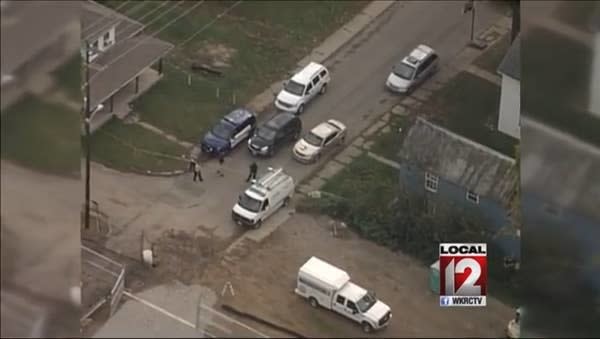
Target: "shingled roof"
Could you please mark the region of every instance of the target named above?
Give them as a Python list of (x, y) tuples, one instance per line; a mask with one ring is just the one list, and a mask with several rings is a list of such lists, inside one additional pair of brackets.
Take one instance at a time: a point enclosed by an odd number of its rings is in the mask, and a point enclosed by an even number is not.
[(445, 180), (465, 188), (478, 194), (505, 203), (510, 197), (516, 178), (513, 172), (515, 160), (487, 147), (456, 134), (418, 117), (416, 122), (408, 131), (399, 154), (403, 162), (416, 166), (423, 170), (439, 176)]
[(521, 42), (520, 35), (519, 33), (508, 50), (498, 69), (499, 73), (507, 75), (515, 79), (520, 80), (520, 73), (521, 69), (520, 58), (520, 46)]

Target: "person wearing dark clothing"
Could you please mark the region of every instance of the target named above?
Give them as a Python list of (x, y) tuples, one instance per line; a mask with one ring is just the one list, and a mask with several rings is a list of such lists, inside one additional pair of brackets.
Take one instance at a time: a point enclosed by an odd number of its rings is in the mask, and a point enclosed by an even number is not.
[(201, 173), (201, 168), (199, 164), (195, 162), (194, 161), (193, 175), (194, 173), (193, 180), (195, 182), (197, 180), (201, 182), (203, 181), (203, 179)]
[(222, 153), (220, 154), (219, 155), (219, 166), (217, 170), (217, 174), (221, 177), (225, 177), (224, 176), (223, 168), (224, 160), (225, 155)]
[(193, 159), (190, 159), (188, 170), (190, 172), (194, 172), (195, 165), (196, 163), (195, 159), (191, 158)]
[(248, 182), (253, 179), (256, 179), (257, 169), (258, 167), (255, 161), (253, 161), (251, 165), (249, 167), (249, 174), (246, 180), (246, 182)]

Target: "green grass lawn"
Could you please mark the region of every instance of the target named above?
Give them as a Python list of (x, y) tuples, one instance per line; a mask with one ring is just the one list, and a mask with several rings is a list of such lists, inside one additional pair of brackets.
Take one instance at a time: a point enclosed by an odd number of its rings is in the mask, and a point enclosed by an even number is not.
[(8, 108), (3, 114), (1, 120), (1, 157), (15, 161), (24, 166), (54, 174), (68, 176), (77, 175), (80, 169), (81, 149), (80, 128), (81, 124), (80, 113), (60, 104), (50, 103), (33, 96), (28, 96), (18, 103)]
[(456, 133), (514, 158), (515, 147), (518, 141), (510, 136), (496, 130), (498, 117), (500, 94), (500, 87), (489, 81), (467, 72), (463, 71), (456, 76), (442, 88), (435, 92), (428, 103), (422, 109), (431, 111), (432, 115), (431, 121), (441, 125)]
[(78, 103), (83, 101), (82, 84), (82, 59), (79, 53), (77, 53), (64, 64), (56, 70), (55, 70), (53, 74), (56, 78), (60, 87), (64, 91), (68, 98)]
[[(374, 142), (370, 149), (371, 152), (391, 160), (397, 160), (398, 151), (401, 147), (404, 137), (411, 124), (410, 118), (393, 115), (391, 115), (388, 125), (390, 128), (386, 133), (377, 134), (371, 138)], [(398, 132), (399, 128), (401, 128), (403, 132)]]
[(510, 34), (505, 34), (501, 39), (491, 46), (483, 53), (480, 56), (476, 58), (473, 64), (493, 74), (497, 74), (497, 70), (504, 57), (510, 46)]
[(118, 120), (113, 119), (92, 135), (92, 160), (103, 164), (115, 169), (125, 171), (135, 170), (140, 171), (169, 171), (183, 169), (188, 165), (186, 161), (162, 157), (144, 152), (144, 150), (167, 155), (173, 157), (179, 157), (188, 153), (186, 149), (177, 144), (170, 141), (137, 125), (127, 125)]
[[(192, 142), (196, 141), (208, 127), (235, 106), (243, 105), (265, 89), (273, 82), (282, 78), (313, 48), (361, 10), (369, 2), (362, 1), (245, 1), (181, 48), (176, 48), (167, 59), (164, 78), (135, 102), (135, 108), (141, 115), (141, 119), (175, 135), (180, 139)], [(234, 3), (234, 1), (207, 1), (158, 35), (162, 38), (177, 45), (185, 40)], [(158, 1), (147, 2), (146, 8), (137, 8), (131, 3), (120, 10), (148, 25), (147, 32), (155, 31), (191, 7), (196, 2), (187, 2), (176, 8), (171, 3), (152, 14), (147, 14), (162, 3)], [(169, 65), (176, 65), (189, 72), (192, 62), (210, 63), (206, 53), (202, 51), (207, 44), (218, 45), (231, 49), (229, 67), (223, 68), (223, 77), (208, 76), (195, 72), (189, 87), (187, 74)], [(159, 12), (171, 7), (175, 9), (156, 20)], [(119, 6), (118, 2), (107, 2), (111, 6)], [(217, 99), (217, 87), (220, 93)]]

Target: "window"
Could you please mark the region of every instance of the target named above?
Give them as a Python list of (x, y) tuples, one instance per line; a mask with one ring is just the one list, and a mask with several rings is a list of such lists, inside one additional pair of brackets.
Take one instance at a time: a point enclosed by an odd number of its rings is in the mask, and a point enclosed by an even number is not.
[(327, 72), (326, 70), (322, 70), (319, 75), (320, 75), (321, 78), (324, 78), (326, 76)]
[(349, 309), (353, 311), (358, 311), (358, 310), (355, 303), (349, 300), (348, 300), (346, 305), (348, 308)]
[(267, 200), (269, 199), (265, 200), (262, 210), (267, 210), (267, 209), (269, 205), (269, 200)]
[(479, 204), (479, 195), (471, 191), (467, 191), (466, 196), (466, 198), (467, 200), (476, 204)]
[(426, 171), (425, 176), (425, 189), (431, 192), (436, 193), (438, 189), (439, 177), (432, 174)]
[(306, 90), (306, 94), (310, 93), (310, 92), (313, 88), (313, 87), (312, 83), (308, 85)]
[(338, 294), (336, 301), (338, 303), (342, 305), (344, 305), (344, 304), (346, 300), (343, 296), (339, 296)]
[(426, 197), (424, 200), (425, 210), (428, 216), (434, 216), (436, 212), (436, 203), (431, 199)]
[(312, 84), (315, 86), (319, 83), (320, 79), (320, 78), (318, 75), (313, 79)]
[(332, 134), (326, 138), (324, 143), (327, 145), (328, 144), (336, 137), (337, 133), (334, 133)]

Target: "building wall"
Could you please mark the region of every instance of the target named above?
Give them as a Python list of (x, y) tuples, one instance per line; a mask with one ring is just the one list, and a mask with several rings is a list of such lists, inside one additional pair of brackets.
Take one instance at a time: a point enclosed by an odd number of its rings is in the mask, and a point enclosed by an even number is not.
[(517, 80), (505, 75), (502, 75), (502, 80), (501, 95), (498, 122), (498, 130), (515, 138), (520, 139), (520, 81)]
[[(454, 204), (459, 208), (463, 208), (467, 210), (472, 209), (479, 212), (489, 223), (494, 232), (507, 225), (509, 221), (505, 207), (500, 203), (488, 198), (480, 196), (478, 205), (466, 199), (467, 189), (445, 180), (439, 175), (438, 189), (437, 193), (433, 193), (425, 189), (425, 172), (415, 166), (408, 166), (401, 163), (400, 174), (400, 184), (407, 188), (411, 192), (424, 197), (426, 194), (428, 199), (433, 199), (432, 201), (441, 201)], [(503, 249), (505, 255), (520, 257), (520, 242), (513, 237), (498, 236), (497, 241), (497, 245)]]
[[(546, 201), (547, 199), (523, 192), (521, 207), (524, 212), (523, 218), (525, 237), (530, 234), (536, 238), (541, 237), (545, 234), (553, 234), (553, 236), (568, 236), (565, 240), (573, 244), (574, 248), (580, 251), (580, 256), (587, 262), (582, 262), (580, 267), (587, 267), (596, 268), (583, 273), (587, 278), (600, 288), (600, 271), (598, 261), (600, 257), (600, 220), (595, 220), (575, 212), (567, 210), (561, 210), (553, 206), (550, 208)], [(563, 229), (568, 226), (568, 230)]]

